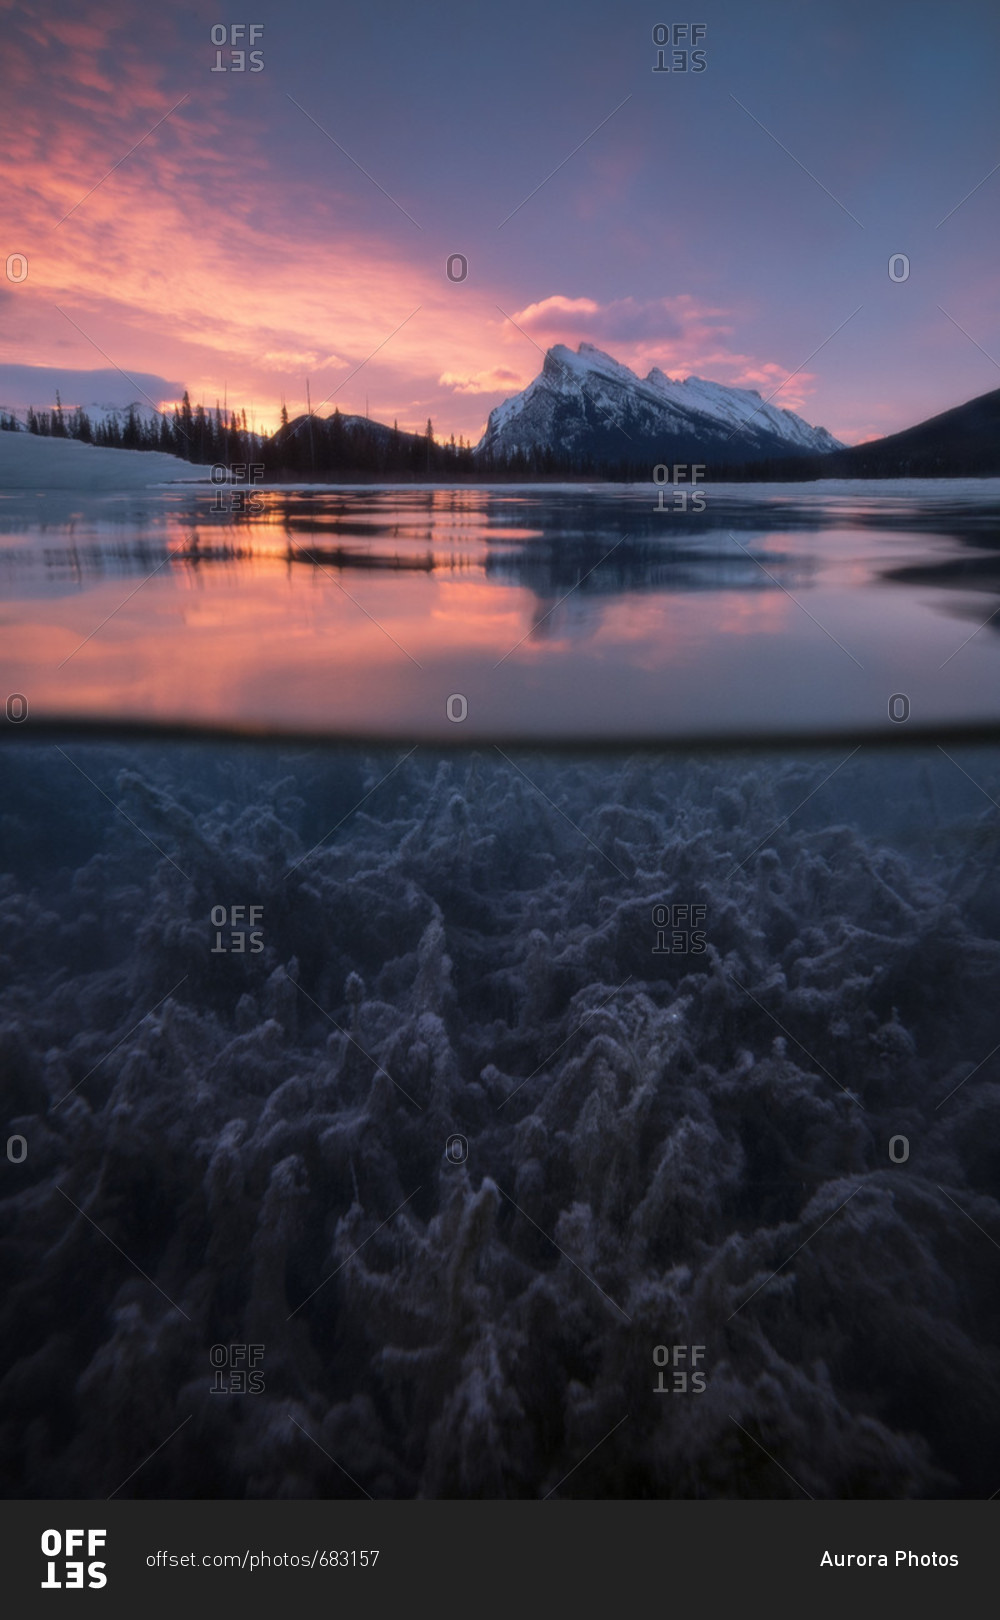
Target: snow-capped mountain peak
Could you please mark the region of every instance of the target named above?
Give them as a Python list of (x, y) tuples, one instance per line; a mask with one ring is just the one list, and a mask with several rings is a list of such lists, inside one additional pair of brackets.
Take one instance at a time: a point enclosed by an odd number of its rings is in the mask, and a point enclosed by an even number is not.
[(576, 352), (561, 343), (549, 349), (545, 359), (545, 366), (555, 371), (564, 370), (579, 376), (595, 374), (630, 384), (638, 382), (636, 375), (625, 365), (590, 343), (582, 342)]
[(589, 463), (600, 460), (737, 462), (791, 454), (824, 452), (840, 446), (824, 428), (815, 428), (794, 413), (762, 399), (760, 393), (694, 377), (675, 381), (654, 366), (644, 379), (607, 353), (584, 341), (575, 351), (559, 343), (548, 350), (540, 374), (519, 394), (509, 398), (491, 412), (478, 454), (552, 453), (559, 459)]

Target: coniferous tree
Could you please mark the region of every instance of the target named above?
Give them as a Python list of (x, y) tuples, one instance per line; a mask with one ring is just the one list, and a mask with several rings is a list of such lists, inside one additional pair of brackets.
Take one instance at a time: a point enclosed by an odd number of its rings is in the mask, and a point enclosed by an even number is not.
[(185, 389), (183, 394), (179, 425), (182, 436), (182, 440), (188, 447), (183, 453), (190, 458), (193, 441), (193, 414), (188, 390)]

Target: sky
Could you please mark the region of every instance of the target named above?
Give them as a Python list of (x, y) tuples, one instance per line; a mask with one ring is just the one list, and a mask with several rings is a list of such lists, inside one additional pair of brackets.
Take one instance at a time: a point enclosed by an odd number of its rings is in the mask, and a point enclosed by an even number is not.
[[(652, 367), (758, 390), (850, 443), (895, 431), (1000, 385), (1000, 312), (995, 275), (1000, 167), (1000, 10), (989, 0), (940, 7), (922, 3), (712, 3), (683, 23), (648, 0), (391, 3), (324, 4), (317, 0), (172, 0), (167, 8), (116, 0), (32, 6), (1, 0), (3, 201), (0, 238), (0, 405), (67, 403), (172, 403), (184, 387), (210, 408), (223, 399), (269, 429), (281, 409), (334, 408), (477, 440), (491, 408), (533, 379), (550, 344), (592, 342), (643, 375)], [(888, 274), (895, 253), (909, 262), (906, 280)]]

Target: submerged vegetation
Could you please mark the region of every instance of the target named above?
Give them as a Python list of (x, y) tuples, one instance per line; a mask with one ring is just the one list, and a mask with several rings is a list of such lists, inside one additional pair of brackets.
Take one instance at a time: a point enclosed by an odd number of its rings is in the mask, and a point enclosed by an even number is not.
[[(364, 754), (357, 750), (111, 746), (10, 745), (0, 803), (4, 826), (2, 1046), (6, 1128), (26, 1143), (24, 1163), (4, 1162), (4, 1488), (9, 1494), (84, 1496), (123, 1495), (276, 1496), (666, 1497), (987, 1495), (995, 1486), (998, 1397), (996, 1008), (1000, 997), (1000, 815), (943, 757), (856, 758), (822, 788), (830, 766), (809, 756), (682, 760)], [(213, 1394), (213, 1346), (261, 1346), (258, 1393)], [(985, 751), (963, 765), (990, 790), (997, 758)], [(704, 1382), (674, 1385), (677, 1352)]]

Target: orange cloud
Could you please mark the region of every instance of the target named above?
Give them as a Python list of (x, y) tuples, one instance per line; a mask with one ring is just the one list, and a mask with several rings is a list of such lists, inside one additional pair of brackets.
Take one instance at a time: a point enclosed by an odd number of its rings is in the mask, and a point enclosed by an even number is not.
[(495, 393), (501, 391), (508, 393), (524, 388), (531, 380), (533, 373), (527, 374), (503, 367), (493, 367), (475, 374), (444, 372), (439, 379), (440, 384), (460, 394), (474, 394)]

